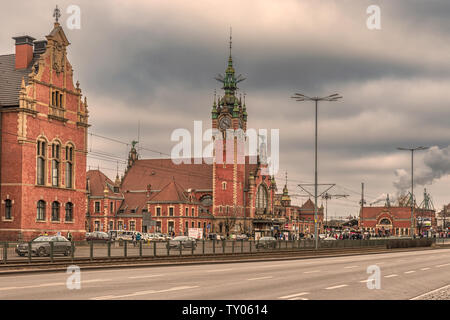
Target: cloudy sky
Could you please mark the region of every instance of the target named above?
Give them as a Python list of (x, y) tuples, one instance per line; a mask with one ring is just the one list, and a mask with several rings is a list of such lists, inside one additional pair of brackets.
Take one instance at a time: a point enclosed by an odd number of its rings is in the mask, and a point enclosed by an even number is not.
[[(368, 204), (383, 194), (395, 195), (410, 185), (410, 153), (398, 151), (395, 147), (434, 146), (428, 151), (418, 152), (414, 157), (417, 201), (422, 202), (424, 186), (430, 192), (436, 208), (450, 202), (449, 186), (450, 158), (449, 138), (450, 134), (450, 97), (446, 95), (450, 86), (450, 2), (446, 0), (335, 0), (167, 1), (61, 1), (57, 2), (63, 13), (62, 22), (70, 42), (69, 57), (84, 94), (89, 98), (91, 133), (129, 143), (137, 137), (140, 126), (141, 158), (161, 157), (149, 149), (169, 154), (175, 143), (170, 141), (171, 132), (178, 127), (193, 130), (193, 120), (201, 120), (209, 127), (214, 90), (221, 92), (219, 83), (213, 77), (225, 71), (228, 54), (229, 28), (233, 29), (233, 55), (236, 71), (245, 75), (248, 79), (240, 84), (240, 89), (247, 93), (248, 126), (254, 128), (280, 129), (280, 170), (277, 176), (279, 190), (284, 183), (284, 171), (288, 172), (288, 186), (291, 193), (302, 194), (297, 183), (311, 183), (314, 179), (314, 108), (312, 103), (296, 102), (289, 98), (295, 91), (314, 96), (338, 92), (344, 97), (341, 102), (323, 103), (319, 106), (319, 183), (336, 183), (331, 194), (349, 194), (345, 200), (332, 199), (328, 203), (328, 215), (357, 215), (361, 181), (365, 183), (366, 196)], [(54, 2), (16, 0), (1, 5), (0, 54), (12, 53), (14, 43), (11, 37), (26, 34), (42, 40), (52, 27)], [(117, 159), (127, 158), (127, 145), (92, 135), (89, 148), (92, 153), (87, 161), (91, 167), (99, 167), (111, 177), (115, 176)], [(81, 30), (68, 30), (66, 9), (73, 3), (81, 8)], [(368, 30), (366, 23), (368, 18), (367, 7), (374, 4), (381, 7), (381, 30)], [(301, 203), (306, 198), (297, 196), (294, 201)]]

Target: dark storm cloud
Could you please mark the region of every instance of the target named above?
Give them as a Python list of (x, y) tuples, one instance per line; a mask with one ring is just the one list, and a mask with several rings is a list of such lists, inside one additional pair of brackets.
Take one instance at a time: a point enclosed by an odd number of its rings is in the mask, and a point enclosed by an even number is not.
[[(79, 4), (82, 11), (82, 30), (65, 30), (70, 42), (69, 57), (90, 107), (91, 132), (128, 142), (137, 138), (139, 122), (142, 145), (168, 153), (174, 144), (170, 139), (172, 130), (182, 127), (192, 130), (194, 120), (203, 120), (205, 128), (209, 124), (214, 88), (221, 95), (220, 85), (213, 77), (225, 71), (228, 55), (228, 29), (233, 26), (233, 58), (237, 72), (245, 75), (248, 79), (241, 83), (241, 92), (246, 92), (250, 128), (280, 128), (280, 169), (289, 171), (290, 180), (313, 181), (313, 103), (298, 103), (289, 98), (295, 91), (317, 96), (338, 92), (344, 96), (343, 101), (319, 106), (319, 125), (320, 179), (334, 182), (358, 190), (364, 178), (374, 198), (382, 193), (393, 193), (396, 169), (408, 169), (408, 157), (395, 150), (396, 146), (423, 145), (446, 147), (449, 143), (450, 97), (446, 96), (450, 82), (450, 2), (445, 0), (427, 1), (349, 1), (201, 1), (193, 3), (182, 1), (121, 1), (67, 1), (58, 4), (63, 10), (70, 4)], [(43, 7), (40, 2), (16, 1), (2, 4), (0, 16), (6, 27), (0, 30), (2, 52), (9, 53), (13, 50), (11, 37), (23, 32), (40, 39), (51, 30), (53, 3)], [(365, 26), (367, 5), (379, 3), (381, 7), (382, 30), (370, 32)], [(103, 150), (122, 158), (127, 156), (126, 145), (110, 143), (91, 137), (93, 149)], [(115, 164), (90, 159), (89, 163), (94, 166), (100, 163), (111, 177), (115, 174)], [(440, 203), (449, 202), (436, 186), (435, 191)], [(158, 156), (142, 149), (142, 157)], [(284, 174), (280, 172), (277, 176), (280, 188)], [(21, 11), (21, 16), (15, 16), (5, 13)], [(426, 164), (418, 159), (417, 166), (426, 168)]]

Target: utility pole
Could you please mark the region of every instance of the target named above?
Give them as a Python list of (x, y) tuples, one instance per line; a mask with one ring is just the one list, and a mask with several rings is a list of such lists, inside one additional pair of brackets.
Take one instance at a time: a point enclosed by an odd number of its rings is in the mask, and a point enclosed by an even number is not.
[(339, 199), (340, 198), (345, 198), (349, 196), (350, 195), (344, 194), (336, 194), (332, 195), (327, 192), (324, 194), (323, 194), (322, 198), (325, 199), (326, 203), (325, 210), (325, 224), (327, 224), (327, 212), (328, 206), (327, 202), (330, 198), (330, 200), (333, 198)]
[(413, 178), (414, 172), (414, 151), (423, 150), (429, 149), (429, 147), (419, 146), (420, 147), (410, 148), (400, 148), (402, 147), (397, 148), (398, 150), (407, 151), (411, 151), (411, 231), (410, 236), (413, 237), (415, 236), (414, 215), (414, 206), (415, 208), (414, 201), (414, 191), (413, 193), (414, 187), (414, 176)]
[(293, 97), (290, 97), (299, 101), (315, 101), (315, 175), (314, 173), (315, 179), (315, 196), (314, 194), (315, 204), (314, 224), (315, 228), (315, 249), (318, 249), (318, 224), (317, 226), (318, 218), (318, 209), (317, 202), (318, 194), (317, 196), (318, 190), (318, 174), (317, 170), (318, 162), (317, 152), (318, 138), (318, 101), (328, 101), (330, 102), (337, 101), (343, 97), (336, 93), (328, 96), (322, 97), (309, 97), (300, 93), (295, 93)]
[(363, 210), (365, 202), (364, 197), (364, 182), (362, 182), (361, 185), (361, 199), (360, 203), (361, 207), (360, 218), (361, 231), (363, 232), (364, 228), (363, 219)]

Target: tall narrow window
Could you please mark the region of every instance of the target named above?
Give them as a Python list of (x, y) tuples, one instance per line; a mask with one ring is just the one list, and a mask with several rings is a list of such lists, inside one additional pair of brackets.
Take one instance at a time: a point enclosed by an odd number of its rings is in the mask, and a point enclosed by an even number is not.
[(60, 206), (59, 202), (55, 201), (52, 204), (52, 221), (59, 221), (60, 219)]
[(65, 206), (65, 221), (72, 222), (73, 220), (73, 204), (71, 202), (67, 202)]
[(256, 197), (256, 207), (257, 209), (266, 211), (268, 206), (268, 193), (266, 187), (262, 184), (258, 187), (258, 191)]
[(59, 186), (60, 174), (60, 147), (59, 143), (56, 142), (52, 144), (52, 186)]
[(72, 188), (73, 167), (73, 146), (69, 145), (70, 146), (66, 146), (66, 161), (65, 176), (65, 180), (66, 188)]
[(158, 207), (156, 209), (156, 216), (161, 216), (161, 209), (162, 208)]
[(8, 220), (12, 219), (12, 201), (10, 199), (6, 199), (5, 202), (5, 219), (9, 219)]
[(40, 185), (44, 185), (45, 183), (45, 177), (46, 149), (46, 145), (45, 141), (38, 140), (37, 143), (37, 184)]
[(37, 204), (37, 220), (42, 221), (46, 220), (45, 219), (45, 213), (46, 205), (45, 201), (41, 200), (39, 200)]
[(169, 216), (173, 216), (174, 214), (174, 209), (175, 208), (171, 207), (169, 209)]

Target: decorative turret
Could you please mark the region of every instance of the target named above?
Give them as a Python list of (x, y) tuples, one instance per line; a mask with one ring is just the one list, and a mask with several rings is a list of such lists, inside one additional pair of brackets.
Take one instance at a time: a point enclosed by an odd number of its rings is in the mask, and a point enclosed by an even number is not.
[(290, 206), (291, 200), (288, 192), (287, 183), (287, 171), (286, 174), (286, 181), (285, 185), (283, 189), (283, 193), (281, 199), (282, 205), (285, 206)]
[(132, 143), (132, 147), (129, 153), (128, 164), (127, 169), (128, 169), (133, 165), (136, 160), (138, 160), (138, 154), (136, 150), (135, 146), (138, 142), (133, 140)]

